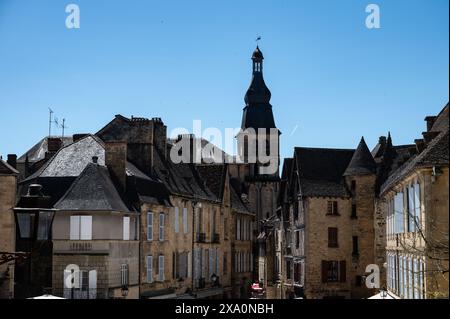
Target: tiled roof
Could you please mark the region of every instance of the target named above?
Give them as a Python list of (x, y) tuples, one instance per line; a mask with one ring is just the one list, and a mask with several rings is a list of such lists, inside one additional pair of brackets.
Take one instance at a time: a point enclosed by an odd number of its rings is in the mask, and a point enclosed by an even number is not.
[(107, 168), (98, 164), (89, 163), (85, 168), (72, 185), (64, 196), (56, 203), (55, 208), (62, 210), (79, 211), (111, 211), (128, 212), (129, 210), (122, 200), (112, 181)]

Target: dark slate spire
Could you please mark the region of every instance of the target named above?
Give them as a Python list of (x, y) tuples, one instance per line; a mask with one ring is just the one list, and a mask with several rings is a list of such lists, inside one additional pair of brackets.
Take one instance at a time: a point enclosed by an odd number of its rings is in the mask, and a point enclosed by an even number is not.
[(344, 176), (353, 175), (366, 175), (375, 174), (376, 168), (376, 164), (371, 153), (368, 148), (363, 137), (362, 137), (360, 142), (357, 148), (354, 153), (352, 158), (345, 172), (344, 171)]
[(263, 63), (264, 57), (258, 46), (252, 55), (253, 70), (252, 81), (246, 93), (245, 98), (246, 108), (245, 106), (242, 122), (242, 129), (251, 128), (257, 129), (260, 128), (275, 128), (275, 124), (271, 104), (270, 106), (271, 93), (264, 82), (263, 73)]

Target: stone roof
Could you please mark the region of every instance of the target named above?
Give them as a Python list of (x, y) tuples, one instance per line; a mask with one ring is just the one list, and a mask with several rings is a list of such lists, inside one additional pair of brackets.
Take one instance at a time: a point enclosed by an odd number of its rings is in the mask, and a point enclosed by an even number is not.
[(55, 208), (60, 210), (79, 211), (108, 211), (129, 212), (129, 209), (126, 207), (112, 181), (107, 168), (98, 164), (89, 163), (74, 182), (64, 196), (55, 204)]
[[(206, 185), (216, 196), (219, 200), (223, 200), (225, 183), (228, 172), (227, 168), (227, 164), (211, 164), (207, 165), (197, 165), (196, 167), (200, 174), (202, 179), (205, 181)], [(246, 213), (251, 213), (246, 205), (242, 200), (238, 191), (234, 187), (230, 182), (230, 197), (231, 205), (233, 209), (239, 212)]]
[(1, 159), (0, 160), (0, 175), (16, 175), (20, 173), (14, 168), (6, 162)]
[(405, 161), (394, 170), (392, 172), (385, 182), (381, 187), (381, 193), (386, 192), (398, 183), (409, 174), (413, 171), (420, 168), (438, 166), (448, 166), (449, 160), (449, 122), (448, 103), (439, 114), (436, 119), (435, 122), (430, 131), (436, 132), (438, 135), (428, 142), (424, 150), (418, 154), (412, 155), (409, 159)]
[[(29, 163), (32, 163), (37, 162), (45, 158), (46, 151), (47, 153), (48, 151), (48, 137), (46, 137), (42, 139), (24, 154), (18, 158), (17, 162), (20, 163), (25, 163), (27, 155), (28, 155), (28, 159)], [(71, 136), (69, 137), (56, 137), (61, 139), (62, 141), (62, 146), (66, 146), (72, 143), (73, 139)]]
[(346, 197), (350, 195), (345, 184), (343, 175), (349, 164), (353, 156), (355, 151), (350, 149), (305, 148), (296, 146), (294, 155), (299, 175), (300, 187), (300, 192), (302, 196), (311, 197)]
[(344, 176), (348, 176), (350, 175), (354, 176), (361, 175), (366, 175), (375, 174), (376, 170), (376, 164), (373, 157), (366, 144), (364, 138), (362, 138), (349, 164), (344, 173)]

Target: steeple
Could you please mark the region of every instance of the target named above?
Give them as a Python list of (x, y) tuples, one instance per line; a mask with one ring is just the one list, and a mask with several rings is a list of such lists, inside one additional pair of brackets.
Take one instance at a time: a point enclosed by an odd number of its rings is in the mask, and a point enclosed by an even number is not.
[(371, 153), (370, 152), (364, 139), (364, 137), (362, 137), (360, 142), (357, 148), (354, 153), (352, 158), (345, 172), (344, 171), (344, 176), (348, 176), (350, 175), (354, 176), (359, 175), (368, 175), (375, 174), (376, 168), (376, 164)]
[(263, 63), (264, 57), (258, 45), (252, 55), (252, 61), (253, 71), (251, 83), (245, 95), (245, 102), (246, 106), (244, 109), (244, 113), (242, 123), (242, 129), (251, 128), (257, 129), (260, 128), (275, 128), (275, 124), (272, 112), (272, 106), (270, 105), (271, 93), (264, 82), (263, 73)]

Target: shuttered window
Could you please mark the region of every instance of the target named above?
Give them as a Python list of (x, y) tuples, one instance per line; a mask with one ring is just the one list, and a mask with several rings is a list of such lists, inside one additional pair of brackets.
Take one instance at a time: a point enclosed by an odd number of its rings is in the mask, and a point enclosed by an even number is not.
[(180, 216), (179, 208), (177, 207), (175, 207), (174, 216), (174, 223), (175, 233), (179, 233), (179, 222), (180, 218), (179, 214)]
[(164, 232), (165, 228), (165, 217), (164, 213), (160, 213), (159, 216), (159, 239), (160, 241), (164, 241), (165, 240), (165, 236)]
[(336, 228), (330, 228), (332, 227), (328, 228), (328, 247), (334, 248), (338, 247), (338, 229)]
[(130, 217), (123, 217), (123, 240), (130, 240)]
[(148, 283), (152, 283), (153, 281), (153, 256), (147, 256), (147, 281)]
[(338, 206), (338, 202), (336, 201), (328, 201), (327, 206), (327, 215), (339, 215)]
[(183, 228), (184, 234), (187, 234), (188, 232), (188, 211), (186, 207), (184, 207), (183, 210)]
[(322, 281), (323, 283), (332, 282), (346, 282), (346, 262), (345, 260), (339, 261), (324, 261), (323, 259), (322, 264)]
[(147, 239), (148, 241), (152, 241), (153, 239), (153, 214), (152, 212), (148, 212), (147, 215)]
[(128, 264), (122, 264), (121, 267), (121, 272), (120, 270), (121, 276), (121, 285), (124, 286), (128, 286), (129, 284), (129, 271)]
[(162, 255), (160, 255), (158, 261), (158, 281), (164, 281), (165, 279), (165, 257)]

